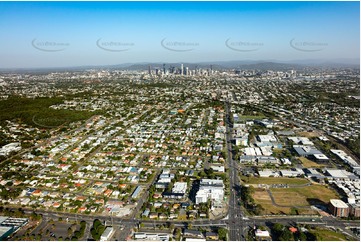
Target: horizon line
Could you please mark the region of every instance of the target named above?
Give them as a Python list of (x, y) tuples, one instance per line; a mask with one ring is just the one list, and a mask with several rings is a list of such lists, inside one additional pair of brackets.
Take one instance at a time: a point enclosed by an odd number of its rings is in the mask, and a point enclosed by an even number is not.
[[(62, 66), (51, 66), (47, 67), (43, 66), (39, 67), (0, 67), (0, 71), (11, 70), (22, 70), (45, 69), (63, 69), (70, 68), (68, 69), (81, 68), (103, 68), (115, 66), (127, 65), (128, 67), (134, 65), (162, 64), (180, 64), (184, 63), (189, 64), (201, 64), (218, 65), (222, 65), (222, 63), (241, 62), (239, 65), (249, 65), (271, 63), (277, 64), (302, 65), (310, 65), (314, 66), (321, 65), (351, 65), (349, 66), (357, 65), (361, 66), (360, 58), (335, 58), (330, 60), (324, 59), (309, 59), (287, 60), (274, 60), (276, 59), (254, 60), (250, 59), (244, 60), (227, 60), (205, 61), (190, 62), (188, 61), (164, 61), (148, 61), (130, 62), (126, 62), (114, 64), (86, 64), (82, 65)], [(230, 67), (223, 67), (227, 69), (230, 69)], [(249, 61), (251, 63), (245, 63)]]

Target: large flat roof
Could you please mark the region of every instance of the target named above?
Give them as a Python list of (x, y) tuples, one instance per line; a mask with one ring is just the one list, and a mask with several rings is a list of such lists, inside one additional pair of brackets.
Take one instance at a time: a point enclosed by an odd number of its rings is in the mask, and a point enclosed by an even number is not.
[(336, 199), (331, 199), (330, 202), (334, 207), (339, 208), (348, 208), (348, 205), (344, 202), (342, 200)]
[(345, 173), (343, 170), (337, 169), (328, 169), (326, 170), (332, 177), (339, 178), (348, 178), (348, 175), (346, 174)]
[(5, 221), (5, 220), (9, 218), (10, 217), (0, 216), (0, 224)]

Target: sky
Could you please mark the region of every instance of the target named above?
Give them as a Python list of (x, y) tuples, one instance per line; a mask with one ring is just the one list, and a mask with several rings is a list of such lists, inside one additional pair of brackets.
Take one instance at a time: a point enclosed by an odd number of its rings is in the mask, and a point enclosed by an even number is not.
[(359, 59), (360, 51), (360, 2), (0, 2), (0, 68), (25, 68), (83, 66), (90, 65), (112, 65), (126, 63), (149, 62), (190, 62), (240, 60), (276, 60), (281, 61), (304, 60), (321, 60)]

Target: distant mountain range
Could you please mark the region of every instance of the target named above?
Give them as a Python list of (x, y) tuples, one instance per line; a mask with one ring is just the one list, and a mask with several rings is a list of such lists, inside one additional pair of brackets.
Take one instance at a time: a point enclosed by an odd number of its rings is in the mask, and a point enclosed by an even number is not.
[(191, 70), (197, 68), (210, 69), (212, 65), (213, 70), (237, 69), (244, 70), (273, 70), (278, 71), (294, 69), (295, 70), (301, 70), (308, 67), (339, 68), (360, 68), (360, 59), (346, 59), (322, 60), (323, 59), (315, 60), (293, 60), (289, 61), (267, 60), (253, 60), (231, 61), (221, 61), (189, 63), (187, 62), (171, 62), (173, 63), (165, 62), (164, 63), (158, 62), (125, 63), (114, 65), (81, 66), (71, 67), (34, 68), (0, 68), (0, 72), (9, 72), (20, 73), (22, 72), (45, 73), (53, 71), (82, 71), (91, 69), (126, 70), (148, 70), (150, 65), (152, 70), (157, 69), (163, 69), (163, 64), (165, 64), (166, 70), (172, 66), (176, 68), (180, 68), (182, 63), (185, 69), (187, 67)]

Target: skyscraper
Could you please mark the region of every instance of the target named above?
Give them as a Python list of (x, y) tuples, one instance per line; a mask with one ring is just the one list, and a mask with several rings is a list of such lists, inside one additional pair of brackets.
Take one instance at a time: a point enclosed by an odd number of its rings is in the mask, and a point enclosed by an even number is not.
[(181, 64), (181, 74), (182, 76), (184, 72), (183, 71), (183, 64)]

